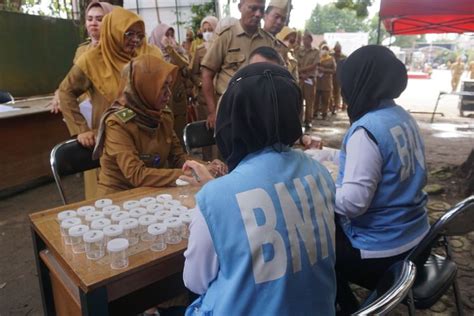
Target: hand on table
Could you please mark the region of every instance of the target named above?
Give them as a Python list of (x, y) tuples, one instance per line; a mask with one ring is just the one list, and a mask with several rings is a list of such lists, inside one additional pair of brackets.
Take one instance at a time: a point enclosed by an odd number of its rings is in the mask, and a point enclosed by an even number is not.
[(48, 103), (47, 107), (50, 107), (50, 112), (54, 114), (57, 114), (61, 112), (60, 105), (60, 103), (58, 91), (57, 89), (53, 97), (53, 98), (50, 103)]
[(303, 135), (301, 139), (301, 142), (305, 149), (322, 149), (323, 147), (323, 143), (321, 139), (322, 138), (316, 137), (318, 136)]
[(228, 168), (226, 164), (218, 159), (214, 159), (213, 161), (206, 166), (208, 170), (214, 177), (218, 177), (226, 175), (228, 172)]
[(95, 133), (92, 131), (88, 131), (77, 135), (77, 139), (80, 144), (85, 147), (91, 148), (95, 146)]
[(206, 165), (204, 165), (192, 160), (187, 160), (184, 164), (182, 168), (184, 174), (178, 178), (195, 186), (202, 186), (215, 178), (212, 175), (209, 171)]

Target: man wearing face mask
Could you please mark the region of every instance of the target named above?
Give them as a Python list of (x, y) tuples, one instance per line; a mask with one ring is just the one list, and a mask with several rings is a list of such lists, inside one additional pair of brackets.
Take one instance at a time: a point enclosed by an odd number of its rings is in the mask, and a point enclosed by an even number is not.
[(329, 48), (327, 44), (323, 44), (320, 48), (321, 49), (320, 56), (320, 62), (318, 66), (317, 75), (316, 95), (314, 108), (316, 109), (317, 113), (321, 111), (322, 119), (326, 119), (329, 106), (331, 99), (333, 74), (335, 73), (336, 67), (336, 63), (333, 57), (329, 53)]
[(228, 28), (224, 29), (214, 41), (208, 50), (202, 62), (202, 88), (208, 109), (207, 124), (209, 128), (214, 128), (216, 116), (216, 104), (219, 97), (224, 93), (231, 78), (240, 68), (248, 64), (250, 53), (255, 49), (262, 46), (266, 46), (275, 47), (276, 41), (271, 35), (260, 28), (260, 22), (264, 14), (265, 6), (265, 0), (240, 0), (238, 7), (241, 13), (240, 21)]

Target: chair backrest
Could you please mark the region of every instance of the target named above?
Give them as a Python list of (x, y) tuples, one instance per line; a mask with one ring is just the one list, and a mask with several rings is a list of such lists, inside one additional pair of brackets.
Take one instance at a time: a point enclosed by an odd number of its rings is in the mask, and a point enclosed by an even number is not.
[(50, 163), (53, 175), (61, 197), (64, 204), (68, 204), (67, 203), (62, 186), (61, 180), (61, 176), (69, 175), (100, 167), (99, 160), (92, 160), (92, 149), (84, 147), (75, 139), (71, 139), (56, 145), (52, 150), (50, 156)]
[(416, 275), (416, 267), (410, 260), (402, 260), (395, 263), (387, 270), (382, 278), (378, 283), (376, 288), (363, 303), (358, 311), (352, 315), (383, 315), (394, 309), (408, 294), (414, 282)]
[(0, 91), (0, 104), (7, 104), (11, 103), (12, 104), (14, 103), (14, 99), (12, 95), (8, 92), (4, 91)]
[(415, 264), (419, 269), (426, 261), (431, 252), (432, 247), (437, 243), (441, 236), (457, 236), (466, 234), (474, 230), (474, 196), (470, 196), (457, 204), (437, 220), (431, 227), (428, 233), (410, 253), (407, 258), (409, 260), (415, 263)]
[(190, 123), (185, 126), (183, 134), (183, 138), (187, 153), (190, 154), (190, 152), (193, 148), (197, 148), (214, 145), (215, 144), (214, 129), (208, 129), (206, 125), (206, 121), (204, 120), (202, 121), (197, 121)]

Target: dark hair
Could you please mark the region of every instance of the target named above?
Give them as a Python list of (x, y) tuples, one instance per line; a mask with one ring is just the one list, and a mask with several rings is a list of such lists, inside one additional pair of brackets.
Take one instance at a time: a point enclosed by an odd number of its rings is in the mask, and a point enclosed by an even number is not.
[(285, 63), (281, 56), (274, 48), (267, 46), (261, 46), (252, 51), (249, 57), (249, 61), (251, 59), (256, 55), (259, 55), (270, 61), (274, 62), (276, 64), (281, 66), (285, 66)]

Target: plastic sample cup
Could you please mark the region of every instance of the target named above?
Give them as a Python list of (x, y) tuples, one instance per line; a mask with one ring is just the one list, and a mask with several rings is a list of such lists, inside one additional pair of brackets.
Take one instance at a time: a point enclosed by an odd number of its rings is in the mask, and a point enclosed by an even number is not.
[(172, 195), (168, 194), (161, 194), (157, 196), (156, 199), (158, 203), (164, 203), (166, 201), (172, 200)]
[(110, 240), (107, 244), (107, 249), (111, 259), (110, 264), (111, 269), (122, 269), (128, 267), (129, 262), (128, 257), (127, 250), (129, 246), (128, 240), (124, 238), (118, 238)]
[(178, 244), (182, 239), (181, 235), (182, 227), (183, 225), (181, 220), (175, 217), (165, 219), (163, 223), (167, 226), (167, 230), (166, 241), (167, 244)]
[(130, 201), (125, 201), (123, 204), (123, 209), (127, 210), (131, 210), (131, 209), (140, 207), (141, 206), (139, 201), (135, 200), (128, 200)]
[(93, 212), (86, 214), (85, 219), (86, 224), (89, 225), (90, 225), (92, 221), (99, 219), (104, 218), (104, 214), (101, 212), (96, 211), (94, 212)]
[(118, 211), (120, 212), (116, 212), (111, 215), (111, 219), (113, 224), (119, 224), (120, 221), (126, 219), (130, 217), (130, 215), (128, 212), (124, 211)]
[(173, 217), (173, 216), (170, 211), (158, 211), (160, 212), (156, 212), (155, 215), (159, 223), (163, 223), (165, 219), (167, 219)]
[(165, 224), (156, 223), (149, 226), (148, 227), (148, 232), (152, 237), (153, 235), (153, 240), (150, 246), (150, 250), (158, 252), (161, 251), (165, 250), (167, 246), (166, 243), (166, 236), (167, 228)]
[(103, 232), (105, 236), (105, 243), (108, 243), (110, 240), (122, 237), (123, 231), (123, 230), (122, 226), (113, 224), (103, 228)]
[(105, 217), (106, 217), (110, 218), (112, 214), (116, 212), (121, 211), (121, 210), (120, 206), (116, 205), (110, 205), (103, 208), (102, 211)]
[(157, 219), (156, 216), (152, 215), (143, 215), (138, 219), (139, 225), (140, 238), (141, 240), (146, 242), (151, 241), (153, 240), (153, 236), (151, 236), (148, 232), (148, 226), (152, 224), (157, 223)]
[(71, 245), (71, 239), (69, 236), (69, 232), (68, 232), (70, 228), (81, 224), (81, 219), (77, 217), (73, 217), (75, 218), (69, 218), (62, 221), (60, 227), (61, 234), (63, 237), (64, 243), (67, 245)]
[(105, 244), (104, 233), (100, 230), (90, 230), (83, 235), (83, 239), (85, 247), (86, 257), (91, 260), (97, 260), (105, 256)]
[(111, 220), (107, 218), (102, 218), (94, 220), (90, 223), (90, 228), (93, 230), (103, 230), (103, 228), (112, 224)]
[(135, 218), (129, 218), (123, 220), (119, 222), (119, 225), (122, 226), (123, 230), (123, 237), (127, 239), (129, 241), (129, 245), (132, 246), (138, 243), (139, 239), (139, 230), (138, 228), (139, 224), (137, 219)]
[(163, 204), (165, 208), (166, 209), (170, 210), (179, 206), (181, 206), (181, 202), (177, 200), (167, 200), (169, 201), (165, 201)]
[(71, 240), (72, 249), (73, 253), (81, 253), (85, 252), (85, 246), (83, 240), (83, 235), (87, 232), (89, 231), (89, 227), (86, 225), (77, 225), (70, 228), (69, 227), (68, 233)]
[(110, 199), (100, 199), (95, 202), (95, 207), (99, 209), (103, 209), (104, 207), (112, 205), (113, 201)]
[(129, 210), (129, 213), (131, 218), (135, 218), (137, 219), (141, 217), (142, 216), (147, 214), (147, 210), (145, 208), (141, 207), (137, 208), (136, 208)]
[(140, 199), (140, 201), (139, 201), (142, 207), (147, 207), (149, 205), (156, 203), (156, 198), (152, 197), (147, 197)]
[(96, 211), (96, 208), (93, 206), (82, 206), (84, 207), (79, 207), (77, 210), (77, 215), (82, 219), (80, 220), (85, 220), (85, 216), (88, 214)]
[(146, 207), (148, 213), (153, 215), (154, 214), (156, 213), (164, 210), (164, 206), (162, 204), (158, 203), (154, 203), (149, 205)]
[(59, 224), (64, 220), (68, 218), (78, 217), (77, 216), (77, 212), (73, 210), (66, 210), (57, 214), (57, 221)]
[(183, 224), (182, 226), (181, 235), (182, 238), (187, 239), (189, 238), (189, 226), (191, 222), (192, 218), (190, 214), (186, 213), (184, 213), (180, 215), (179, 218)]

